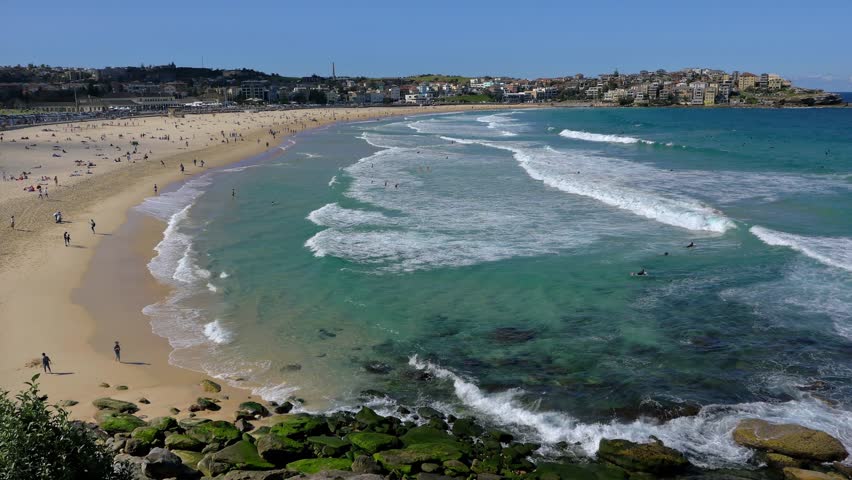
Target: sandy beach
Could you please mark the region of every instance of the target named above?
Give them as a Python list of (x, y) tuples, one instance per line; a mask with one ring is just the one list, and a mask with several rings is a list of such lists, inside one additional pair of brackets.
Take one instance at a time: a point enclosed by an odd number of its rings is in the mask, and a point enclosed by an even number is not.
[[(43, 351), (53, 360), (53, 375), (41, 375), (40, 386), (53, 402), (71, 399), (80, 403), (70, 409), (74, 417), (88, 419), (94, 415), (93, 399), (106, 396), (137, 402), (141, 397), (150, 400), (139, 412), (149, 417), (167, 414), (173, 406), (185, 413), (188, 406), (204, 393), (198, 383), (206, 376), (171, 366), (167, 360), (171, 349), (166, 339), (154, 335), (141, 308), (167, 293), (165, 287), (156, 283), (145, 267), (162, 235), (163, 223), (128, 211), (154, 192), (154, 184), (161, 190), (201, 172), (276, 150), (288, 134), (332, 123), (393, 116), (496, 107), (449, 106), (426, 108), (325, 109), (192, 115), (183, 118), (157, 117), (44, 126), (1, 132), (0, 167), (7, 179), (0, 183), (0, 215), (6, 223), (0, 231), (0, 388), (15, 392), (41, 369), (39, 358)], [(249, 391), (231, 389), (223, 381), (221, 417), (230, 417), (235, 404), (250, 397)], [(112, 347), (115, 340), (121, 340), (123, 364), (114, 360)], [(64, 231), (71, 235), (70, 247), (63, 246)], [(47, 189), (47, 198), (39, 198), (38, 185)], [(62, 223), (55, 223), (54, 212), (62, 211)], [(90, 230), (90, 219), (96, 222), (95, 233)], [(215, 413), (205, 412), (201, 415), (215, 417)], [(14, 214), (15, 227), (9, 227)]]

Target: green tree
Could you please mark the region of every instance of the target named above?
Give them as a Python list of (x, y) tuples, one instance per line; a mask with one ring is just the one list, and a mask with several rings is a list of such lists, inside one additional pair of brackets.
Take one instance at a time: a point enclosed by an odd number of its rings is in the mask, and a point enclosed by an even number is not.
[(308, 102), (312, 104), (319, 104), (323, 105), (327, 104), (327, 96), (324, 91), (318, 90), (310, 90), (308, 97)]
[(291, 99), (294, 102), (302, 104), (307, 103), (308, 98), (304, 91), (299, 91), (292, 96)]
[(68, 413), (60, 407), (47, 405), (45, 396), (40, 395), (36, 381), (40, 375), (35, 375), (30, 382), (25, 383), (28, 387), (13, 398), (9, 398), (9, 392), (0, 391), (0, 478), (11, 480), (80, 480), (85, 479), (128, 480), (133, 477), (127, 465), (114, 466), (112, 457), (105, 447), (97, 444), (94, 435), (83, 426), (68, 419)]

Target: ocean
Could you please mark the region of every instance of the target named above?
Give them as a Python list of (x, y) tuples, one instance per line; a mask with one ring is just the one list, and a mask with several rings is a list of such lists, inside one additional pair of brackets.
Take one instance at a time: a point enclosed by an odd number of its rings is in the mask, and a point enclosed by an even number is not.
[(271, 400), (300, 399), (302, 410), (321, 411), (370, 405), (387, 414), (402, 406), (428, 405), (455, 415), (472, 415), (544, 446), (549, 455), (594, 455), (600, 438), (660, 439), (703, 467), (743, 466), (751, 453), (733, 443), (730, 433), (740, 419), (754, 417), (821, 428), (852, 448), (852, 140), (852, 113), (841, 109), (592, 109), (571, 108), (447, 114), (338, 125), (288, 138), (275, 155), (204, 174), (137, 207), (169, 223), (149, 268), (157, 279), (175, 287), (174, 295), (144, 309), (156, 333), (170, 339), (171, 363), (209, 374)]

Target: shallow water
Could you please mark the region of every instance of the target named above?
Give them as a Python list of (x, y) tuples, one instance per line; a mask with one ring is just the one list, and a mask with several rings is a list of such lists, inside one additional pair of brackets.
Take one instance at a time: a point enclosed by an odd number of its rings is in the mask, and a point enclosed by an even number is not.
[[(171, 339), (174, 364), (208, 372), (278, 401), (292, 395), (306, 399), (305, 409), (317, 410), (358, 405), (364, 388), (386, 391), (395, 401), (373, 402), (380, 406), (431, 404), (446, 411), (472, 413), (536, 441), (579, 443), (579, 454), (593, 454), (601, 436), (644, 440), (653, 434), (706, 467), (744, 463), (749, 455), (729, 439), (738, 419), (752, 416), (800, 423), (828, 431), (852, 448), (852, 256), (852, 113), (842, 110), (567, 109), (445, 115), (345, 125), (300, 135), (276, 158), (208, 174), (139, 207), (170, 222), (151, 269), (157, 278), (178, 287), (175, 296), (147, 308), (156, 332)], [(630, 276), (643, 267), (649, 276)], [(386, 373), (369, 372), (370, 363)]]

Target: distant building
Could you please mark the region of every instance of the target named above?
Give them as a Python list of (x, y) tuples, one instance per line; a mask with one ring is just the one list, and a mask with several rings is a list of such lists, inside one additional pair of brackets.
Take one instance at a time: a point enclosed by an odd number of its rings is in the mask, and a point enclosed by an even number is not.
[(268, 100), (266, 82), (257, 80), (250, 80), (241, 82), (240, 87), (240, 95), (246, 99), (251, 99)]
[(756, 85), (759, 79), (756, 75), (748, 72), (743, 72), (745, 73), (740, 74), (738, 80), (738, 90), (743, 91), (749, 88), (754, 88)]

